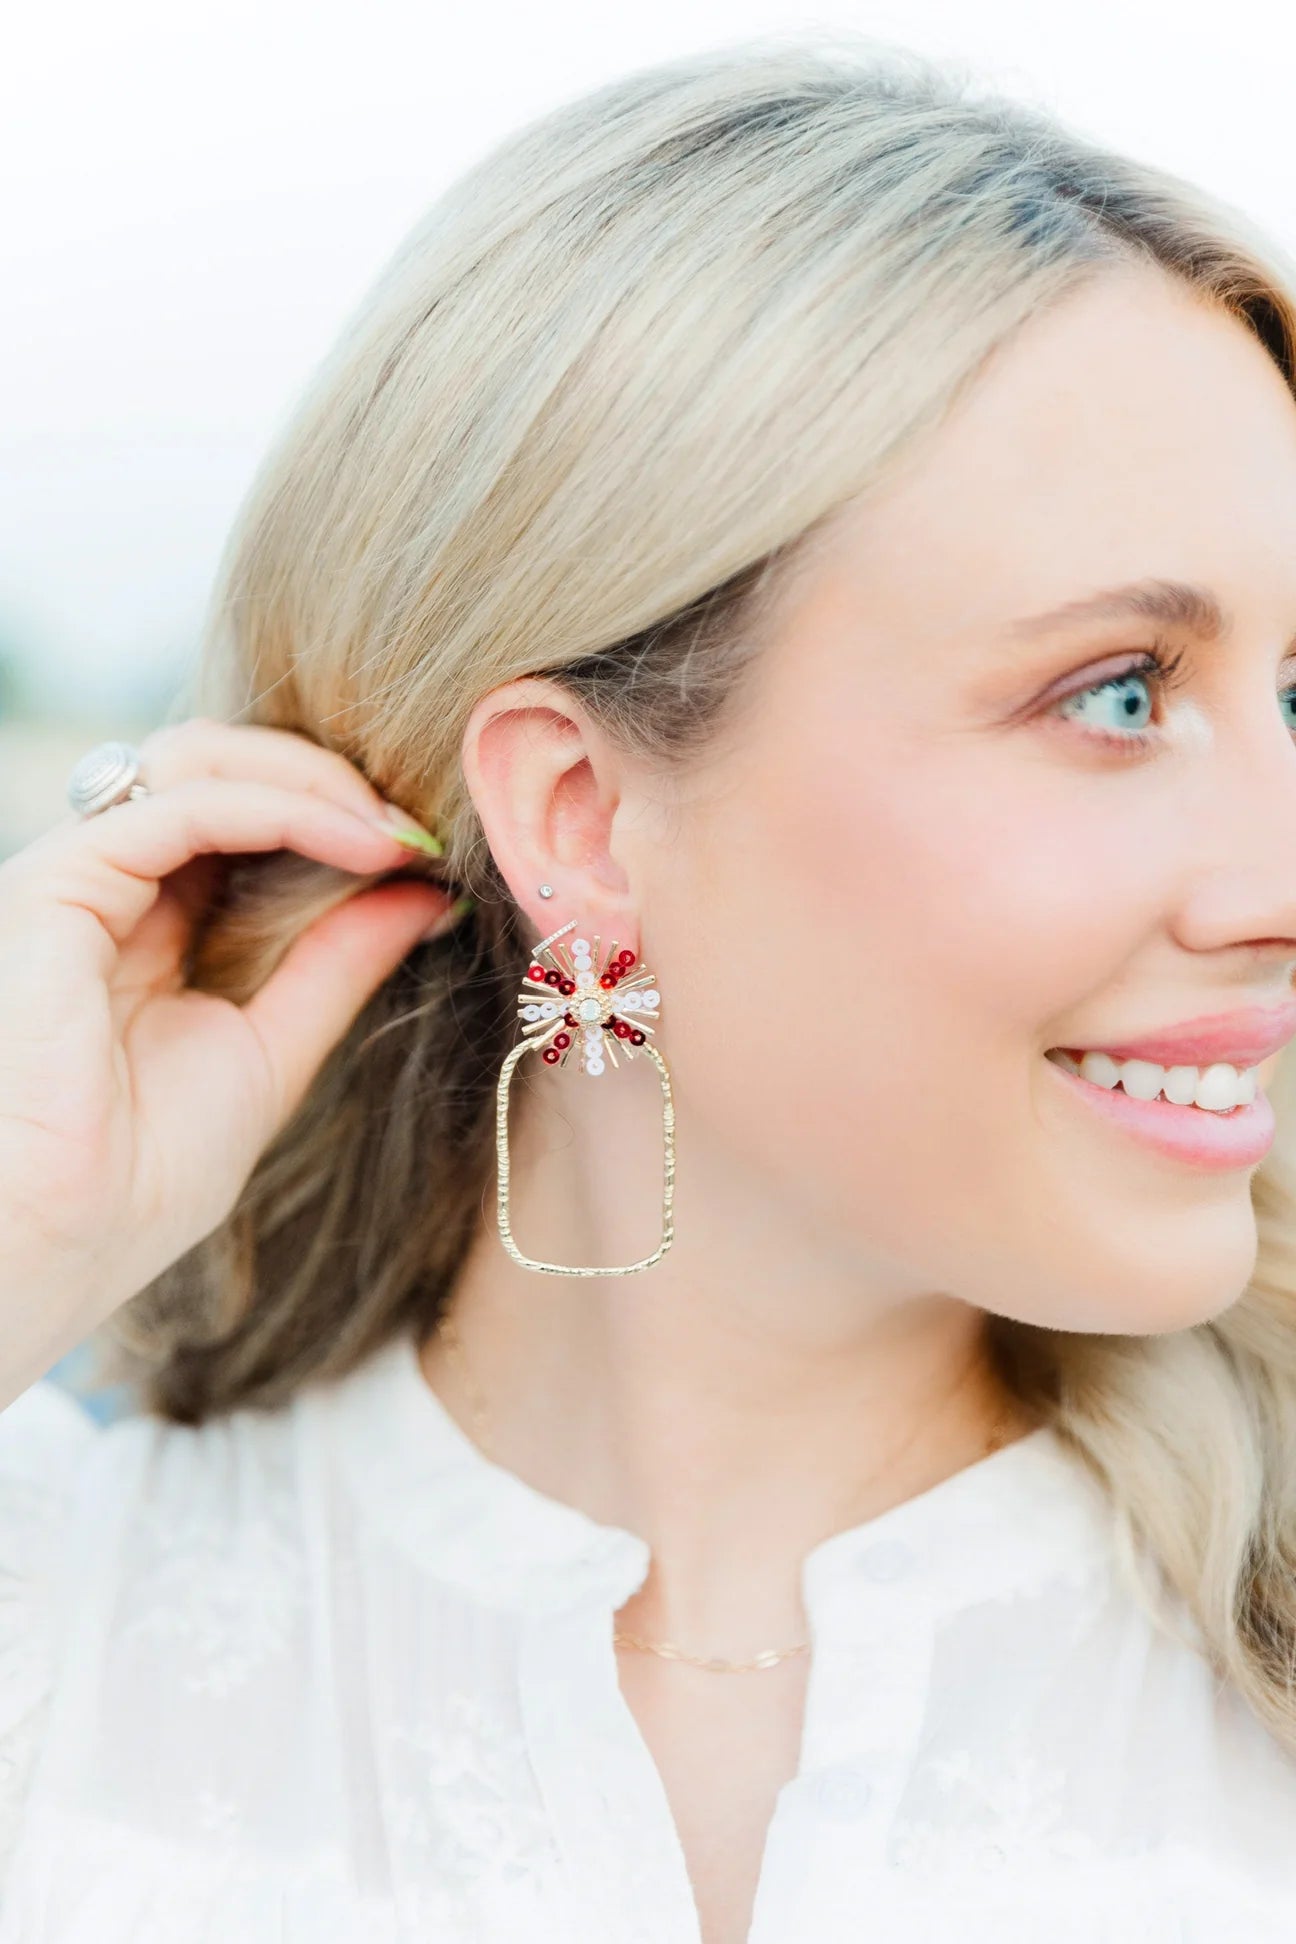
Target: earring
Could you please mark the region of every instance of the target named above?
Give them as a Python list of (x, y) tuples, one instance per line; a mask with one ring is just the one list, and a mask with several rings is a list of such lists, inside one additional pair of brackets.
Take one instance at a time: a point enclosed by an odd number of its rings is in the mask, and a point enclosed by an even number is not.
[[(661, 1259), (673, 1240), (674, 1108), (668, 1066), (651, 1038), (661, 999), (651, 976), (630, 950), (615, 951), (616, 940), (600, 963), (599, 939), (573, 938), (569, 952), (555, 943), (577, 924), (574, 918), (536, 945), (517, 1001), (524, 1036), (506, 1055), (498, 1080), (496, 1135), (499, 1232), (506, 1251), (523, 1267), (543, 1272), (581, 1276), (623, 1275), (645, 1269)], [(618, 1067), (618, 1051), (629, 1061), (642, 1052), (655, 1063), (661, 1080), (663, 1104), (664, 1176), (662, 1234), (656, 1251), (636, 1262), (611, 1268), (569, 1266), (532, 1259), (518, 1249), (511, 1232), (509, 1193), (508, 1107), (511, 1078), (520, 1058), (537, 1046), (546, 1065), (563, 1066), (578, 1043), (582, 1070), (594, 1079), (604, 1075), (607, 1058)]]

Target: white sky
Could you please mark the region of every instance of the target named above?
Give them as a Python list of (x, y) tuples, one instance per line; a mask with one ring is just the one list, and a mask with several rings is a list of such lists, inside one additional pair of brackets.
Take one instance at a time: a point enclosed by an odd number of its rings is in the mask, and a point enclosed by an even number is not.
[(112, 0), (39, 0), (7, 23), (0, 89), (0, 289), (0, 642), (20, 645), (51, 713), (119, 708), (188, 655), (227, 527), (265, 444), (344, 318), (438, 190), (500, 135), (552, 104), (618, 73), (682, 51), (764, 32), (842, 26), (971, 62), (977, 77), (1052, 108), (1071, 123), (1200, 181), (1296, 246), (1296, 194), (1291, 101), (1296, 11), (1276, 0), (1235, 0), (1227, 7), (1166, 6), (1165, 0), (992, 0), (876, 5), (847, 0), (807, 13), (730, 0), (550, 1), (544, 8), (393, 0)]

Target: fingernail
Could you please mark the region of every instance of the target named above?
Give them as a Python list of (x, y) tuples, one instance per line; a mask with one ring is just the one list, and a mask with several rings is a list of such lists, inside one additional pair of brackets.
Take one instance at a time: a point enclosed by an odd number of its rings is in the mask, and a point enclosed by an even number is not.
[(388, 804), (383, 812), (374, 818), (375, 823), (397, 841), (407, 846), (435, 856), (444, 856), (444, 845), (438, 838), (398, 805)]
[(476, 901), (471, 896), (462, 895), (451, 904), (420, 936), (424, 939), (433, 939), (452, 929), (459, 919), (475, 908)]

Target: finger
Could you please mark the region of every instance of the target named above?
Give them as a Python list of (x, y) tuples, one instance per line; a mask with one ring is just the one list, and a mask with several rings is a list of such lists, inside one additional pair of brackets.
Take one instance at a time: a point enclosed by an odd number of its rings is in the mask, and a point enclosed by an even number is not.
[(185, 957), (193, 944), (197, 923), (208, 914), (219, 879), (223, 860), (212, 852), (191, 859), (161, 882), (156, 900), (121, 948), (113, 981), (115, 995), (131, 990), (142, 992), (182, 983)]
[(141, 1006), (162, 992), (177, 992), (185, 986), (189, 951), (194, 937), (193, 919), (182, 902), (171, 894), (172, 879), (166, 880), (157, 899), (120, 952), (108, 990), (111, 1011), (119, 1036)]
[(303, 733), (257, 724), (234, 724), (199, 716), (153, 730), (139, 746), (142, 780), (155, 792), (199, 775), (276, 784), (284, 788), (315, 792), (363, 817), (382, 814), (386, 800), (357, 767), (337, 751), (326, 749)]
[(325, 1059), (370, 997), (403, 960), (435, 917), (447, 914), (454, 897), (446, 892), (430, 896), (426, 885), (403, 882), (356, 894), (309, 926), (292, 945), (273, 974), (241, 1010), (261, 1045), (269, 1074), (275, 1131), (292, 1115)]
[(217, 853), (205, 853), (193, 858), (165, 878), (164, 892), (192, 924), (207, 914), (222, 877), (222, 859)]
[(410, 853), (389, 831), (313, 794), (252, 782), (198, 777), (148, 796), (123, 802), (101, 814), (43, 834), (0, 867), (28, 909), (34, 900), (90, 912), (106, 933), (101, 961), (106, 972), (115, 956), (110, 946), (122, 946), (156, 899), (159, 880), (202, 854), (289, 850), (358, 874), (394, 869), (410, 862)]

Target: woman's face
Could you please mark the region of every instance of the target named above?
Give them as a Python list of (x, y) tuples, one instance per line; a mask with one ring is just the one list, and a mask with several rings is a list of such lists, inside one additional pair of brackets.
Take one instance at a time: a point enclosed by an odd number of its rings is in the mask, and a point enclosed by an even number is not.
[[(1120, 270), (1033, 321), (992, 363), (923, 452), (874, 501), (840, 514), (789, 598), (774, 642), (755, 670), (741, 733), (704, 773), (670, 849), (636, 860), (646, 890), (644, 955), (670, 1004), (661, 1039), (675, 1078), (682, 1137), (718, 1139), (821, 1222), (917, 1289), (944, 1290), (985, 1309), (1063, 1329), (1150, 1333), (1198, 1323), (1237, 1300), (1255, 1262), (1250, 1162), (1210, 1166), (1168, 1155), (1114, 1121), (1045, 1057), (1047, 1050), (1111, 1048), (1205, 1016), (1291, 1002), (1296, 939), (1296, 404), (1246, 328), (1146, 270)], [(1129, 610), (1026, 627), (1025, 619), (1127, 583), (1184, 582), (1209, 591), (1226, 615), (1220, 640)], [(1173, 688), (1127, 670), (1153, 652), (1184, 658)]]

